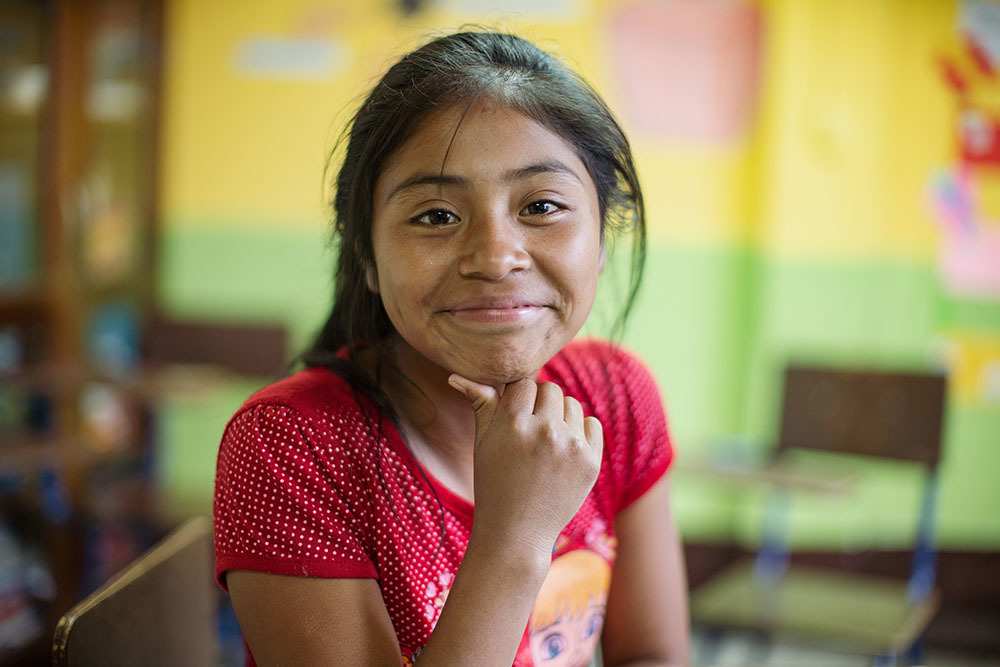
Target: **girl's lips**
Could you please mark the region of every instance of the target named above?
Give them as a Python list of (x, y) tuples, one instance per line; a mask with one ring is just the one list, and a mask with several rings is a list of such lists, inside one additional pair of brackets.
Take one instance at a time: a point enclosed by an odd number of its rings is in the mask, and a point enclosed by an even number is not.
[(545, 306), (529, 305), (516, 306), (503, 308), (488, 307), (484, 308), (464, 308), (446, 311), (453, 317), (461, 321), (468, 322), (495, 323), (515, 323), (526, 322), (540, 315), (546, 308)]

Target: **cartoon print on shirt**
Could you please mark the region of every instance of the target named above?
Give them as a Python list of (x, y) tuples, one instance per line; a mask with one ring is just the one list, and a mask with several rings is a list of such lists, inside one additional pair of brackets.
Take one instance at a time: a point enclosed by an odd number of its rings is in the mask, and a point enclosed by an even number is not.
[(594, 519), (592, 524), (588, 528), (585, 535), (584, 540), (587, 547), (602, 556), (606, 561), (611, 562), (615, 561), (617, 546), (617, 538), (608, 533), (606, 521), (598, 517)]
[(554, 560), (538, 595), (529, 625), (531, 654), (535, 665), (541, 667), (585, 667), (590, 664), (603, 625), (610, 577), (610, 567), (607, 561), (595, 552), (585, 549), (578, 549), (567, 553)]
[(424, 607), (424, 616), (430, 623), (435, 624), (447, 599), (452, 584), (454, 579), (454, 574), (447, 572), (443, 572), (438, 575), (437, 580), (428, 582), (425, 592), (426, 601)]

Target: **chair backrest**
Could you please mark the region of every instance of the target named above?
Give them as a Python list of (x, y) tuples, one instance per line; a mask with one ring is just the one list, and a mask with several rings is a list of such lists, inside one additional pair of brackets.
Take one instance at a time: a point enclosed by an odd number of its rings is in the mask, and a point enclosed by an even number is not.
[(216, 595), (212, 579), (212, 543), (210, 522), (205, 518), (197, 518), (187, 522), (63, 616), (56, 628), (53, 645), (53, 665), (74, 667), (141, 665), (148, 667), (179, 665), (195, 667), (214, 665), (217, 659), (216, 638)]
[(778, 449), (797, 448), (867, 455), (920, 462), (930, 469), (935, 469), (940, 457), (945, 404), (946, 378), (939, 374), (840, 370), (790, 365), (785, 371), (782, 413)]
[(283, 323), (246, 323), (205, 320), (186, 320), (157, 315), (149, 320), (145, 334), (145, 357), (152, 364), (208, 364), (221, 367), (237, 374), (256, 376), (282, 376), (288, 361), (289, 338), (287, 329)]

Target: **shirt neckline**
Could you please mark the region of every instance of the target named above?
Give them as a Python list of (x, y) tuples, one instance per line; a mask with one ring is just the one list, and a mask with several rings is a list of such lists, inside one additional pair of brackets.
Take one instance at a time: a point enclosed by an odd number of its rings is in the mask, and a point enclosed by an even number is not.
[[(425, 482), (437, 496), (443, 505), (464, 521), (471, 528), (474, 512), (474, 503), (453, 491), (433, 474), (428, 468), (419, 461), (407, 444), (399, 428), (392, 420), (383, 415), (382, 417), (390, 435), (390, 442), (396, 452), (414, 469), (418, 472)], [(536, 382), (542, 382), (547, 381), (549, 377), (546, 363), (535, 375)]]
[(407, 445), (400, 430), (392, 420), (383, 415), (387, 438), (394, 450), (417, 474), (425, 485), (437, 496), (441, 503), (471, 528), (474, 512), (474, 503), (461, 496), (450, 489), (419, 461)]
[[(377, 412), (383, 424), (383, 432), (391, 447), (417, 475), (421, 479), (421, 483), (437, 496), (443, 506), (447, 508), (471, 529), (475, 504), (450, 489), (419, 461), (407, 445), (405, 439), (396, 423), (372, 404), (370, 398), (360, 393), (338, 374), (329, 368), (320, 366), (324, 371), (346, 384), (349, 391), (356, 396), (356, 400), (361, 399)], [(543, 382), (549, 379), (548, 366), (551, 360), (536, 372), (536, 382)], [(346, 358), (346, 347), (337, 352), (337, 357)]]
[(338, 383), (342, 383), (359, 405), (363, 404), (368, 409), (373, 410), (378, 414), (382, 424), (382, 436), (393, 450), (411, 470), (422, 486), (438, 498), (442, 504), (471, 529), (474, 512), (474, 504), (450, 489), (419, 461), (409, 448), (396, 423), (375, 406), (369, 397), (356, 389), (343, 377), (328, 367), (316, 366), (307, 370), (319, 370)]

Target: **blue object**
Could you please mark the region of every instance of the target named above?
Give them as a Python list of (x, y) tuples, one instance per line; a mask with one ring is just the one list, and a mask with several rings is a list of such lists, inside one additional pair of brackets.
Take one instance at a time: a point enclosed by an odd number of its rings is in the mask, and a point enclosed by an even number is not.
[(16, 493), (22, 489), (24, 483), (24, 479), (22, 475), (17, 473), (8, 472), (0, 470), (0, 495), (11, 494)]
[(769, 591), (783, 577), (788, 567), (789, 557), (788, 541), (790, 500), (788, 491), (782, 488), (775, 488), (769, 495), (764, 517), (764, 523), (762, 531), (762, 543), (755, 560), (753, 577)]
[(55, 470), (51, 468), (45, 468), (40, 472), (39, 481), (41, 492), (41, 500), (42, 510), (47, 520), (58, 525), (64, 524), (69, 520), (71, 513), (71, 507), (65, 486)]
[(38, 390), (30, 392), (26, 399), (25, 414), (26, 427), (35, 434), (43, 434), (51, 432), (55, 425), (53, 402), (51, 396)]
[(36, 247), (33, 195), (29, 190), (29, 170), (10, 162), (0, 163), (0, 287), (10, 290), (20, 289), (32, 283), (35, 279), (37, 262)]
[(12, 326), (8, 326), (0, 329), (0, 371), (9, 372), (15, 371), (23, 365), (24, 347), (16, 328)]
[(116, 375), (123, 375), (135, 368), (139, 361), (139, 318), (137, 309), (129, 303), (109, 303), (96, 308), (90, 317), (86, 332), (85, 347), (91, 363), (97, 368)]
[(225, 667), (242, 667), (246, 662), (245, 648), (241, 631), (228, 595), (220, 595), (217, 618), (217, 624), (219, 643), (221, 650), (221, 656), (219, 664)]
[(934, 522), (935, 516), (934, 509), (936, 505), (938, 490), (938, 472), (934, 470), (927, 474), (925, 479), (920, 513), (919, 518), (917, 539), (910, 578), (908, 585), (908, 598), (911, 603), (917, 603), (925, 599), (933, 591), (936, 575), (936, 552), (934, 544)]

